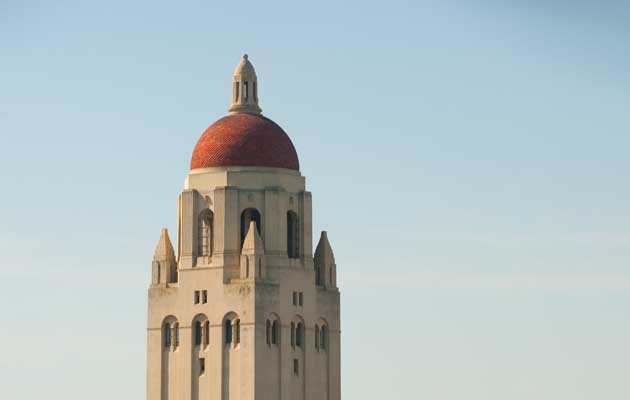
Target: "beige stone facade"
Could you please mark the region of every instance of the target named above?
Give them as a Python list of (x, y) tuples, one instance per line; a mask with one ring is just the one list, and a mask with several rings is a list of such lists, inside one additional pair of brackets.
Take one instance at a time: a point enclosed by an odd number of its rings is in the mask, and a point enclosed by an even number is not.
[[(192, 169), (186, 178), (183, 191), (179, 197), (177, 247), (176, 253), (167, 232), (163, 230), (154, 257), (148, 299), (148, 325), (147, 400), (340, 400), (340, 313), (335, 261), (326, 233), (322, 234), (314, 254), (312, 246), (312, 198), (305, 186), (305, 179), (298, 170), (253, 166), (227, 166), (211, 168)], [(254, 104), (235, 104), (235, 94), (230, 112), (259, 113), (257, 87)], [(233, 85), (242, 88), (237, 73)], [(256, 86), (255, 73), (245, 65), (247, 74), (253, 74)]]

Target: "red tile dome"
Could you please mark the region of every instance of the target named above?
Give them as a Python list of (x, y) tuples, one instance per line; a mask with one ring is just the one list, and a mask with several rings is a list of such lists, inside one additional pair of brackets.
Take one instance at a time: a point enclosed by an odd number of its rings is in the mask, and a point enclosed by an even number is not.
[(215, 167), (240, 166), (270, 167), (290, 169), (299, 171), (299, 162), (297, 153), (290, 139), (281, 127), (271, 120), (261, 115), (240, 113), (226, 116), (220, 119), (207, 128), (198, 141), (194, 149), (190, 165), (191, 169)]

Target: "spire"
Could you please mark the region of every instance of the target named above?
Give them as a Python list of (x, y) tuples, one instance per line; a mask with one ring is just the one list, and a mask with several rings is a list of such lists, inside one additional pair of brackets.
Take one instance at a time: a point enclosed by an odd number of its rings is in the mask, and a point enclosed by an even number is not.
[(322, 231), (321, 236), (316, 249), (314, 257), (315, 281), (315, 285), (330, 289), (336, 288), (336, 265), (334, 255), (328, 239), (326, 231)]
[(261, 238), (259, 234), (256, 225), (256, 221), (252, 220), (249, 227), (248, 232), (243, 243), (242, 250), (242, 254), (253, 255), (264, 255), (264, 246)]
[(261, 114), (261, 110), (258, 104), (258, 92), (257, 77), (253, 65), (249, 62), (247, 54), (244, 54), (240, 62), (235, 69), (233, 77), (233, 93), (232, 102), (228, 110), (232, 114), (240, 113), (255, 114)]
[(240, 279), (264, 279), (266, 275), (266, 262), (264, 252), (264, 246), (256, 225), (256, 223), (253, 219), (250, 223), (248, 232), (244, 240), (242, 248), (240, 266)]
[(326, 231), (322, 231), (321, 234), (320, 239), (316, 248), (315, 254), (314, 258), (318, 261), (323, 265), (327, 266), (335, 264), (335, 260), (333, 251), (329, 242)]
[(163, 227), (160, 238), (156, 247), (154, 255), (154, 261), (174, 261), (175, 257), (173, 247), (168, 234), (168, 230)]

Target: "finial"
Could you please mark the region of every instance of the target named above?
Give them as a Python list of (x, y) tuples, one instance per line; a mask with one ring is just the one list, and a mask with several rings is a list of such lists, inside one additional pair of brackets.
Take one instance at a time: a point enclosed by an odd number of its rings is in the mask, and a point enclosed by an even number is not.
[(247, 53), (244, 53), (242, 58), (247, 61), (248, 60), (248, 56)]

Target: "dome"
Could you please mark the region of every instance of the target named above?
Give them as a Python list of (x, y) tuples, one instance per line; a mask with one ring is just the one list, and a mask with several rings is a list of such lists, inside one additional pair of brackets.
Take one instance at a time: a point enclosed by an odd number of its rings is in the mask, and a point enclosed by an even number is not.
[(253, 66), (249, 60), (247, 54), (244, 54), (240, 63), (236, 67), (233, 75), (235, 76), (244, 75), (248, 75), (254, 77), (256, 76), (255, 70)]
[(290, 139), (281, 127), (271, 120), (261, 115), (255, 114), (237, 113), (226, 116), (220, 119), (207, 128), (198, 141), (194, 149), (191, 161), (190, 168), (194, 169), (216, 167), (241, 166), (284, 168), (299, 171), (299, 162), (297, 153)]

